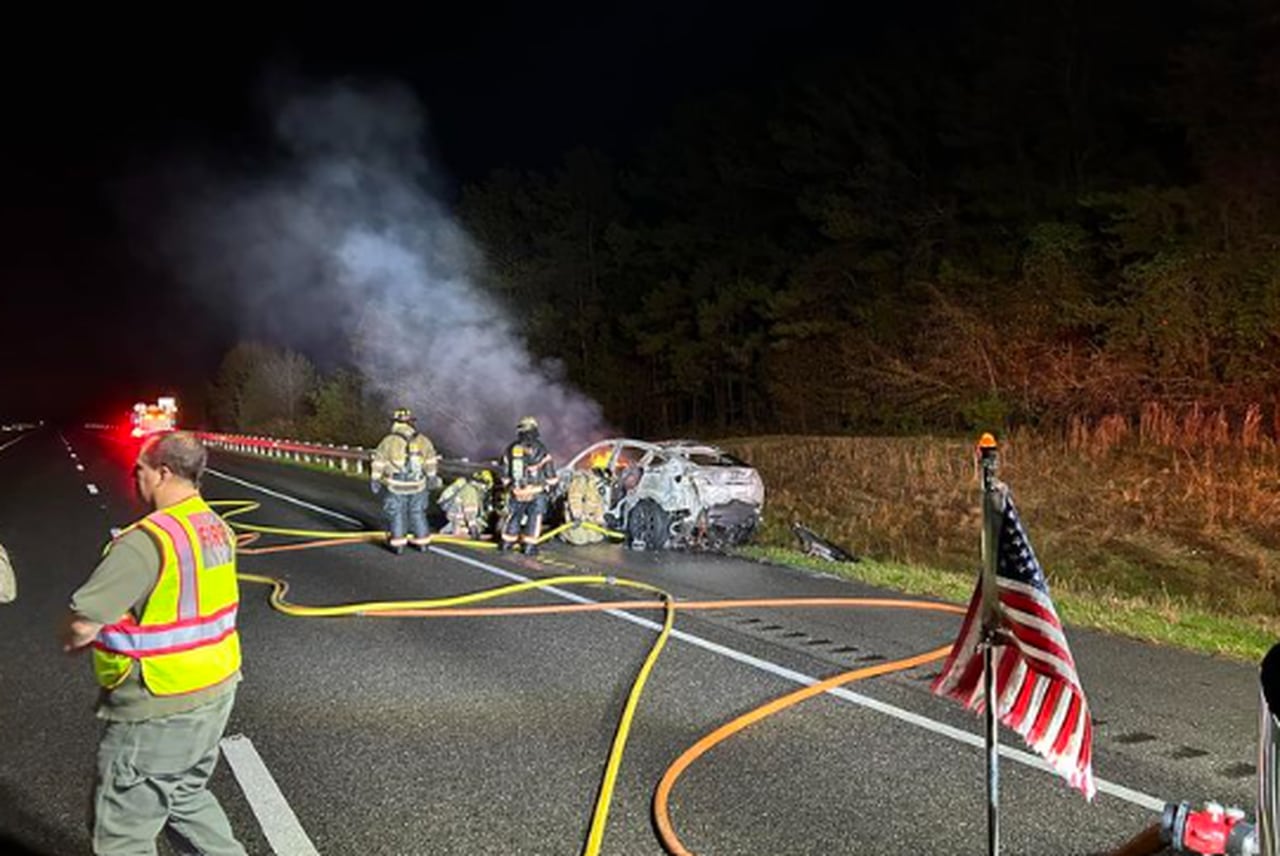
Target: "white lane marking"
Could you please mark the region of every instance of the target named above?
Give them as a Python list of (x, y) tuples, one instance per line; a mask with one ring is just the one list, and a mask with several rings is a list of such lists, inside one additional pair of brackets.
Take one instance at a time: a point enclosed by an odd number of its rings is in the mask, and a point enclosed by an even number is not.
[(333, 511), (275, 491), (270, 489), (220, 472), (211, 468), (206, 468), (207, 472), (231, 482), (253, 489), (282, 500), (329, 516), (359, 526), (365, 526), (363, 522), (341, 513)]
[[(828, 694), (968, 745), (981, 748), (986, 747), (983, 737), (841, 687), (826, 690)], [(672, 630), (672, 637), (807, 687), (819, 683), (818, 679), (680, 630)], [(1095, 780), (1097, 790), (1156, 812), (1162, 812), (1167, 801), (1101, 778)], [(430, 551), (478, 568), (513, 581), (525, 582), (533, 579), (468, 556), (432, 546)], [(1048, 765), (1037, 756), (1005, 745), (999, 745), (1000, 755), (1018, 763), (1056, 775)], [(228, 479), (287, 501), (342, 519), (350, 519), (345, 516), (232, 477), (222, 476)], [(662, 625), (621, 610), (609, 609), (605, 613), (655, 631), (661, 631)], [(576, 603), (599, 603), (591, 599), (550, 585), (542, 590)]]
[(86, 468), (81, 464), (77, 463), (76, 466), (77, 471), (83, 472)]
[(28, 431), (9, 441), (0, 446), (0, 451), (3, 451), (19, 442), (34, 433), (34, 431)]
[(88, 483), (86, 486), (87, 490), (90, 495), (96, 495), (100, 492), (96, 485), (92, 483)]
[[(834, 687), (826, 693), (971, 746), (985, 748), (985, 738), (913, 712), (840, 687)], [(672, 637), (796, 683), (807, 686), (819, 683), (819, 679), (686, 632), (672, 629)], [(1096, 779), (1097, 790), (1157, 812), (1163, 811), (1166, 801), (1139, 791), (1101, 779)], [(433, 546), (431, 551), (516, 582), (527, 582), (532, 578), (491, 565), (475, 558)], [(1000, 744), (999, 749), (1001, 756), (1025, 765), (1056, 775), (1053, 769), (1037, 755)], [(605, 613), (657, 632), (662, 631), (662, 625), (622, 610), (608, 609)], [(589, 598), (552, 586), (540, 589), (576, 603), (600, 603)]]
[(276, 856), (319, 856), (318, 851), (303, 829), (296, 816), (249, 738), (243, 735), (229, 735), (219, 741), (222, 751)]

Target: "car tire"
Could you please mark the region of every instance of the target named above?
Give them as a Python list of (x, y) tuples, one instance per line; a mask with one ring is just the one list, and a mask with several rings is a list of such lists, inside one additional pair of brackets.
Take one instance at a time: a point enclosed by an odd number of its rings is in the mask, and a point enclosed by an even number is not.
[(627, 518), (627, 532), (629, 545), (634, 549), (663, 549), (667, 546), (670, 536), (670, 516), (652, 500), (645, 499), (638, 502), (631, 510)]

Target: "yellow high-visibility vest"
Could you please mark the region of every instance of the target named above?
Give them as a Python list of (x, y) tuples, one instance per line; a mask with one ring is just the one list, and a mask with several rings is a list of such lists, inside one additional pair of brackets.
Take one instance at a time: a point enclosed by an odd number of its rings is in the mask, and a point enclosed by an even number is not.
[(232, 676), (242, 663), (236, 623), (238, 600), (233, 533), (197, 494), (177, 504), (150, 514), (130, 528), (140, 528), (150, 535), (161, 551), (162, 563), (158, 580), (148, 596), (139, 619), (128, 613), (119, 621), (103, 627), (94, 643), (94, 670), (99, 683), (108, 690), (120, 685), (138, 662), (145, 687), (156, 696), (171, 696), (208, 688)]

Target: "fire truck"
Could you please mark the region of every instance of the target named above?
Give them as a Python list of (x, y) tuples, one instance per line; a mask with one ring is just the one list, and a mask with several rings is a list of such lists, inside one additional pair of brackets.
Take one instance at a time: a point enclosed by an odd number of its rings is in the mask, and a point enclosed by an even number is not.
[(172, 397), (161, 397), (153, 404), (139, 402), (134, 405), (131, 417), (131, 433), (134, 438), (141, 438), (157, 433), (174, 430), (176, 426), (177, 410), (176, 399)]

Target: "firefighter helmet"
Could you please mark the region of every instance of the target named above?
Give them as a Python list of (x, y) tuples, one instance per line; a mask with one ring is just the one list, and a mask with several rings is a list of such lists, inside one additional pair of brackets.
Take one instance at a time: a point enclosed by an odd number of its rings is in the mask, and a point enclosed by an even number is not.
[(410, 422), (414, 421), (414, 417), (412, 411), (407, 408), (397, 408), (393, 414), (393, 421), (398, 422)]
[(483, 483), (488, 487), (492, 487), (494, 481), (494, 477), (492, 472), (486, 469), (482, 469), (475, 473), (473, 477)]
[(516, 429), (519, 433), (537, 431), (539, 427), (538, 423), (535, 417), (531, 416), (525, 416), (518, 421)]

